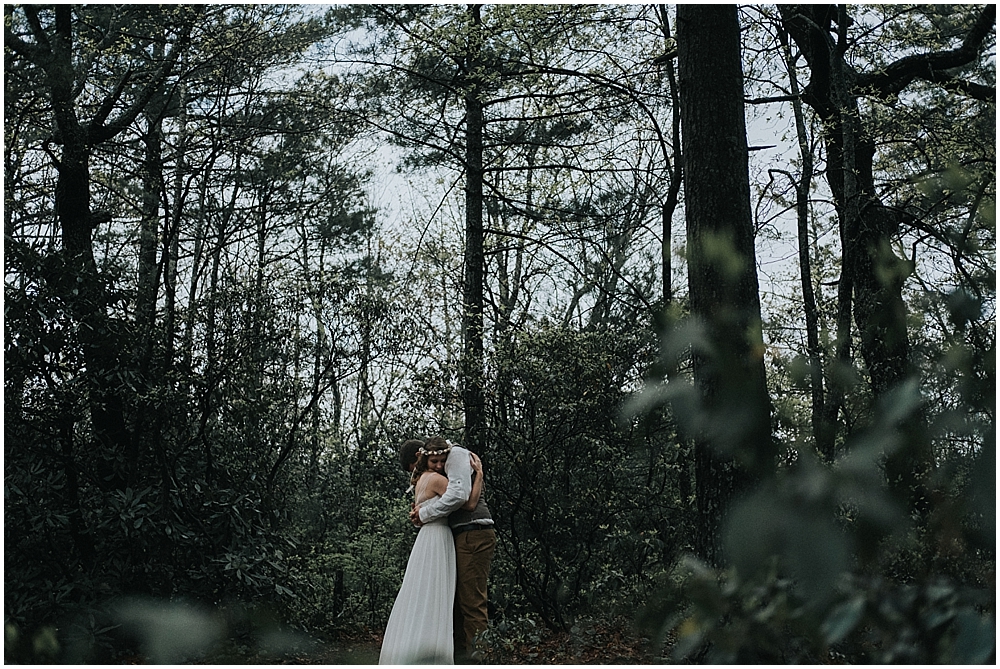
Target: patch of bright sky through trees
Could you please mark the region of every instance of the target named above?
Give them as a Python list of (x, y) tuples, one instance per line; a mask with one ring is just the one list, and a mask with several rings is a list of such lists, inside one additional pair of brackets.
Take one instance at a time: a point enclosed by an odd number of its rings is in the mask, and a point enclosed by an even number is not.
[[(786, 307), (789, 300), (801, 301), (795, 210), (760, 200), (759, 189), (769, 181), (768, 169), (779, 169), (798, 175), (798, 150), (790, 102), (746, 106), (748, 146), (765, 148), (751, 151), (749, 158), (752, 209), (758, 229), (756, 244), (758, 275), (765, 322), (769, 311)], [(453, 170), (443, 168), (414, 171), (400, 167), (406, 150), (385, 143), (375, 144), (370, 136), (363, 143), (352, 148), (360, 166), (373, 172), (367, 188), (371, 203), (378, 211), (377, 217), (383, 234), (393, 238), (410, 236), (409, 243), (414, 246), (421, 237), (438, 238), (442, 235), (453, 235), (457, 245), (464, 225), (462, 176)], [(671, 246), (675, 255), (673, 277), (674, 291), (681, 294), (686, 292), (683, 255), (685, 241), (682, 194), (682, 203), (675, 213)], [(833, 226), (826, 225), (819, 243), (839, 248)], [(330, 5), (310, 4), (304, 9), (308, 12), (324, 12)], [(332, 73), (345, 65), (328, 62), (323, 68)], [(813, 186), (822, 193), (828, 187), (818, 178)], [(787, 193), (790, 184), (778, 182), (773, 186)], [(347, 41), (365, 38), (359, 31), (347, 36)], [(660, 119), (665, 127), (669, 125), (669, 119)], [(782, 175), (776, 175), (776, 179), (788, 179)]]

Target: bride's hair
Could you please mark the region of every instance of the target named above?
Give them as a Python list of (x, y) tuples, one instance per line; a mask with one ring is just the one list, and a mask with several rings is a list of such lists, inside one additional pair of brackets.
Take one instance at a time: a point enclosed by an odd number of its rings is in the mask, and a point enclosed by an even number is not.
[(452, 447), (451, 442), (441, 437), (437, 436), (427, 440), (422, 447), (418, 449), (416, 464), (411, 475), (411, 484), (415, 485), (420, 476), (428, 470), (427, 464), (428, 458), (432, 455), (448, 454)]

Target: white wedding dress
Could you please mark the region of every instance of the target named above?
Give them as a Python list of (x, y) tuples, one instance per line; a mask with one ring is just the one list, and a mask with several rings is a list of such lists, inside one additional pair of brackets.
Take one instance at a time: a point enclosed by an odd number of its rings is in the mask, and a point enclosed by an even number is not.
[(453, 616), (456, 581), (455, 547), (453, 536), (445, 518), (422, 525), (419, 530), (409, 558), (403, 580), (388, 621), (378, 664), (454, 664)]

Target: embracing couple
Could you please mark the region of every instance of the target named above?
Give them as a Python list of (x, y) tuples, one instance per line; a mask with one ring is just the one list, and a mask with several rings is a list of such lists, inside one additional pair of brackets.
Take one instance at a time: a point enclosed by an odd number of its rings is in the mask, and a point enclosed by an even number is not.
[(473, 638), (487, 627), (487, 578), (496, 543), (493, 521), (482, 495), (483, 477), (481, 460), (475, 454), (439, 436), (426, 441), (408, 440), (400, 448), (400, 464), (410, 475), (415, 499), (410, 519), (419, 529), (407, 565), (402, 583), (387, 624), (379, 664), (454, 663), (455, 657), (468, 661), (473, 649)]

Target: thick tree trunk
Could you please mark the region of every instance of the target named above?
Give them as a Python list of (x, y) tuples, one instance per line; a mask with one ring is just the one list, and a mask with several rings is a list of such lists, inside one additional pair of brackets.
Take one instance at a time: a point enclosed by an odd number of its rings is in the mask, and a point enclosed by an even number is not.
[(158, 277), (156, 258), (162, 177), (162, 130), (160, 118), (147, 119), (147, 128), (142, 140), (145, 148), (143, 177), (142, 212), (140, 228), (136, 307), (136, 323), (140, 340), (139, 363), (140, 372), (144, 375), (149, 373), (152, 358)]
[[(66, 281), (59, 286), (78, 325), (79, 341), (86, 371), (87, 397), (95, 442), (104, 448), (92, 455), (101, 485), (124, 488), (129, 475), (117, 464), (123, 456), (126, 463), (136, 462), (135, 440), (126, 422), (119, 346), (107, 311), (107, 298), (97, 270), (93, 247), (93, 231), (96, 226), (111, 221), (110, 213), (95, 214), (91, 210), (89, 161), (94, 147), (113, 138), (135, 120), (162, 86), (189, 35), (182, 34), (171, 54), (142, 86), (137, 86), (131, 79), (132, 71), (122, 76), (118, 83), (99, 105), (89, 122), (81, 123), (76, 106), (77, 65), (79, 54), (75, 51), (73, 5), (54, 5), (54, 23), (47, 27), (40, 19), (38, 6), (22, 6), (32, 32), (33, 42), (28, 43), (5, 28), (5, 45), (45, 72), (44, 88), (51, 102), (54, 125), (53, 142), (61, 147), (61, 155), (54, 160), (58, 173), (55, 196), (55, 213), (61, 227), (62, 251)], [(136, 93), (127, 109), (111, 122), (107, 119), (127, 90)]]
[(718, 529), (731, 499), (751, 481), (751, 473), (769, 470), (773, 459), (773, 444), (770, 431), (770, 404), (765, 381), (759, 303), (749, 185), (738, 16), (734, 5), (679, 5), (677, 11), (678, 54), (688, 246), (690, 303), (692, 314), (704, 323), (709, 344), (694, 351), (695, 381), (703, 396), (707, 430), (697, 436), (695, 453), (698, 547), (701, 557), (718, 564)]
[(178, 112), (176, 120), (179, 127), (177, 138), (172, 189), (172, 200), (168, 226), (164, 232), (164, 282), (165, 296), (164, 341), (165, 345), (163, 366), (164, 370), (171, 370), (174, 366), (178, 324), (177, 307), (177, 290), (180, 228), (185, 206), (185, 196), (184, 181), (188, 171), (186, 163), (187, 141), (187, 100), (186, 87), (180, 83), (174, 91)]
[(89, 164), (91, 149), (89, 132), (77, 119), (73, 96), (74, 68), (72, 56), (72, 7), (56, 6), (56, 30), (53, 36), (51, 57), (46, 71), (58, 137), (62, 152), (57, 164), (58, 173), (55, 196), (55, 211), (61, 227), (63, 251), (68, 276), (75, 278), (75, 284), (67, 285), (67, 300), (80, 324), (79, 334), (90, 390), (88, 397), (93, 431), (97, 442), (104, 446), (108, 459), (98, 458), (102, 479), (115, 487), (124, 488), (127, 476), (114, 463), (116, 453), (125, 455), (127, 461), (134, 461), (133, 446), (125, 421), (124, 403), (112, 380), (118, 368), (118, 347), (110, 341), (111, 330), (106, 311), (106, 295), (100, 280), (93, 251), (92, 233), (97, 224), (108, 221), (110, 216), (94, 216), (91, 210)]
[[(136, 358), (139, 376), (149, 389), (157, 388), (163, 376), (153, 372), (157, 292), (159, 275), (156, 254), (160, 218), (162, 171), (162, 116), (146, 118), (146, 131), (143, 137), (144, 152), (142, 214), (140, 229), (136, 304), (136, 328), (138, 335)], [(163, 464), (160, 440), (163, 412), (148, 399), (153, 393), (142, 393), (137, 402), (133, 440), (137, 446), (130, 453), (136, 460), (128, 462), (129, 476), (128, 485), (134, 488), (138, 485), (138, 460), (143, 449), (152, 450)], [(167, 500), (169, 476), (162, 476), (161, 481), (162, 500)]]
[(484, 238), (483, 227), (483, 104), (480, 95), (476, 70), (478, 63), (478, 39), (481, 26), (480, 5), (469, 5), (471, 28), (467, 70), (471, 83), (466, 98), (466, 179), (465, 268), (463, 306), (464, 355), (463, 360), (463, 400), (465, 415), (465, 445), (475, 452), (481, 452), (484, 433), (484, 415), (483, 370), (484, 360), (483, 327)]

